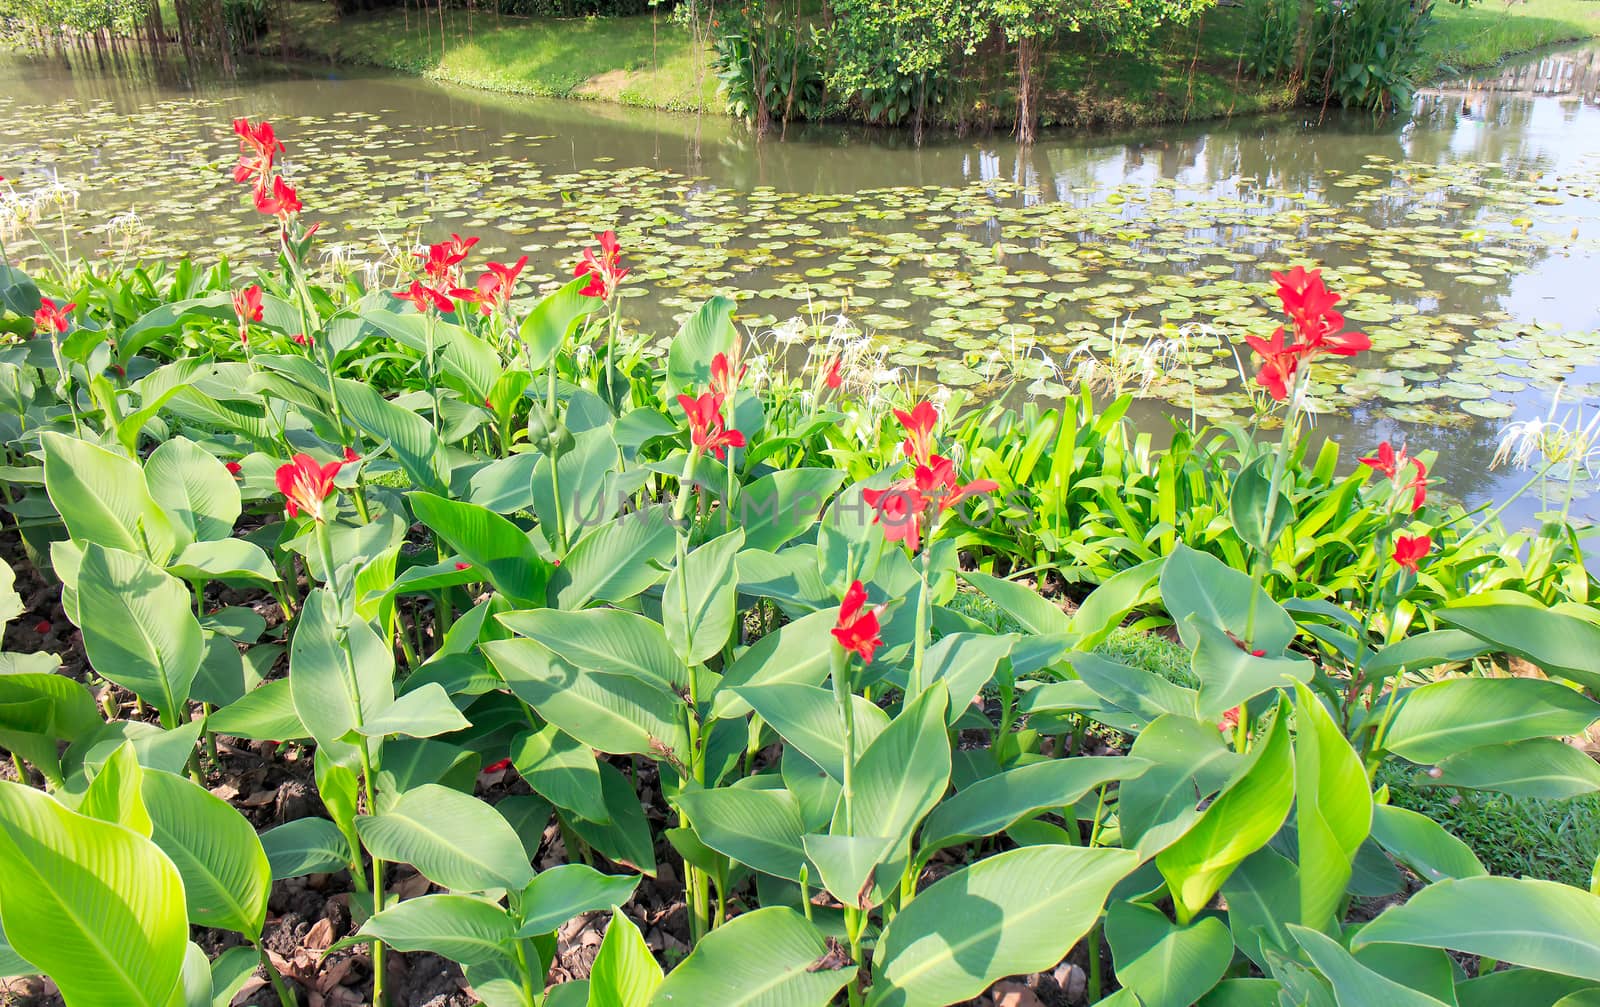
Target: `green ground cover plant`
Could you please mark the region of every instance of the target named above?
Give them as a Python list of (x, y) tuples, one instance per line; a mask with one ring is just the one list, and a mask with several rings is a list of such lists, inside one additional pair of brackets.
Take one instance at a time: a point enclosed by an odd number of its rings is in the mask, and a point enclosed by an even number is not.
[[(0, 783), (0, 975), (48, 974), (69, 1007), (226, 1004), (244, 993), (309, 1004), (338, 987), (374, 1003), (410, 1002), (419, 959), (452, 963), (477, 1001), (497, 1005), (951, 1005), (1081, 955), (1089, 1002), (1113, 1005), (1587, 1004), (1600, 990), (1600, 878), (1500, 875), (1435, 817), (1393, 799), (1394, 790), (1542, 801), (1593, 800), (1600, 769), (1582, 741), (1600, 718), (1600, 631), (1578, 533), (1563, 511), (1524, 533), (1433, 498), (1426, 452), (1382, 443), (1342, 475), (1335, 447), (1308, 455), (1303, 422), (1314, 371), (1369, 350), (1314, 267), (1275, 275), (1282, 327), (1243, 335), (1265, 446), (1246, 427), (1187, 430), (1158, 452), (1111, 406), (1076, 398), (1021, 414), (939, 393), (874, 405), (849, 355), (826, 346), (789, 372), (747, 346), (723, 297), (695, 310), (659, 356), (620, 320), (628, 250), (607, 231), (556, 288), (531, 298), (518, 285), (528, 261), (475, 263), (475, 238), (456, 234), (399, 255), (372, 281), (318, 271), (308, 204), (278, 171), (285, 148), (270, 124), (239, 119), (237, 180), (277, 242), (277, 266), (247, 279), (218, 264), (1, 271), (0, 405), (11, 581), (0, 585), (0, 615), (23, 616), (22, 581), (81, 631), (81, 645), (8, 649), (0, 658), (0, 736), (13, 777)], [(317, 799), (265, 827), (224, 794), (228, 759), (250, 742), (302, 771)], [(336, 886), (348, 913), (316, 946), (285, 946), (274, 899), (311, 877)], [(561, 934), (589, 913), (609, 921), (583, 976), (574, 976)], [(1586, 455), (1574, 432), (1546, 443), (1545, 476), (1573, 473)], [(1163, 656), (1140, 630), (1177, 641)]]

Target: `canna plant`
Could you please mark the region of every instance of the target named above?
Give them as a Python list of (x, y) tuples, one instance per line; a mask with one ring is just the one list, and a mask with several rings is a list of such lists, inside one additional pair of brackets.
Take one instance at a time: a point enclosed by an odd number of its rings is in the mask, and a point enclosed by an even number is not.
[[(940, 1005), (972, 999), (1001, 978), (1049, 969), (1083, 943), (1092, 1001), (1117, 1005), (1580, 1003), (1600, 986), (1600, 894), (1537, 880), (1488, 877), (1470, 848), (1372, 786), (1383, 765), (1414, 767), (1430, 785), (1551, 798), (1600, 790), (1595, 761), (1563, 741), (1596, 723), (1600, 641), (1580, 560), (1475, 557), (1496, 529), (1429, 500), (1425, 466), (1392, 447), (1341, 477), (1336, 447), (1310, 454), (1298, 420), (1310, 371), (1320, 356), (1361, 351), (1314, 270), (1278, 277), (1289, 326), (1254, 346), (1265, 396), (1284, 411), (1279, 445), (1261, 449), (1246, 430), (1182, 431), (1164, 451), (1085, 398), (1042, 413), (859, 400), (832, 353), (794, 379), (774, 378), (717, 297), (689, 316), (657, 361), (622, 331), (622, 241), (607, 231), (565, 284), (529, 305), (515, 295), (526, 260), (465, 272), (475, 239), (453, 235), (395, 263), (395, 282), (320, 287), (308, 265), (315, 238), (270, 126), (243, 121), (238, 177), (278, 232), (278, 272), (248, 284), (179, 267), (159, 304), (92, 278), (19, 316), (56, 342), (6, 348), (11, 508), (82, 629), (95, 693), (35, 655), (3, 655), (0, 736), (25, 783), (0, 783), (0, 971), (52, 974), (71, 1007), (229, 1001), (259, 964), (284, 1004), (297, 997), (262, 946), (271, 883), (315, 873), (349, 877), (354, 927), (332, 951), (368, 948), (373, 1003), (396, 999), (388, 962), (424, 950), (458, 961), (475, 996), (492, 1005)], [(261, 832), (200, 785), (220, 757), (201, 742), (215, 733), (307, 749), (325, 814)], [(681, 880), (689, 951), (662, 963), (623, 908), (670, 866)], [(1126, 621), (1169, 623), (1191, 659), (1179, 681), (1109, 658), (1101, 644)], [(576, 914), (611, 911), (590, 978), (549, 986), (561, 925)], [(234, 931), (246, 942), (206, 965), (186, 925)], [(1077, 586), (1071, 614), (1029, 584), (1048, 571)], [(413, 866), (432, 889), (406, 898), (389, 886), (395, 864)], [(241, 605), (213, 607), (219, 588), (249, 591), (282, 621)], [(519, 781), (495, 801), (478, 789), (483, 765)], [(1402, 902), (1402, 865), (1424, 887)], [(1507, 653), (1538, 671), (1505, 675)]]

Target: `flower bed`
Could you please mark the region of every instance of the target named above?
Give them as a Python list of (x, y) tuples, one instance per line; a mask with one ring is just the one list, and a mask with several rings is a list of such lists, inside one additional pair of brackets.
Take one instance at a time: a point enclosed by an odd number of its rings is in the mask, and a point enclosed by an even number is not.
[[(40, 288), (7, 266), (0, 301), (35, 330), (0, 356), (17, 570), (34, 611), (70, 620), (82, 638), (0, 654), (0, 736), (19, 782), (0, 782), (0, 974), (46, 973), (71, 1007), (232, 1001), (414, 1003), (440, 968), (489, 1005), (965, 1004), (1008, 977), (1050, 973), (1029, 995), (1068, 996), (1119, 1005), (1555, 1002), (1600, 987), (1600, 895), (1549, 881), (1489, 876), (1470, 850), (1426, 816), (1391, 805), (1372, 780), (1382, 767), (1421, 766), (1435, 786), (1553, 799), (1600, 790), (1600, 765), (1574, 744), (1600, 716), (1600, 635), (1576, 533), (1561, 519), (1537, 533), (1506, 535), (1494, 517), (1431, 501), (1428, 457), (1387, 443), (1340, 476), (1336, 450), (1305, 457), (1305, 389), (1323, 358), (1365, 352), (1315, 269), (1276, 276), (1286, 321), (1270, 338), (1252, 337), (1262, 413), (1282, 421), (1276, 446), (1222, 431), (1186, 429), (1161, 453), (1086, 398), (1017, 414), (955, 398), (885, 403), (841, 347), (823, 347), (793, 375), (742, 340), (725, 299), (704, 304), (656, 361), (620, 320), (626, 249), (605, 233), (565, 285), (530, 303), (516, 289), (525, 260), (468, 271), (475, 239), (451, 234), (383, 287), (321, 283), (308, 266), (317, 230), (276, 166), (283, 147), (268, 124), (239, 121), (239, 180), (278, 233), (280, 270), (246, 285), (226, 272), (63, 273)], [(1191, 656), (1183, 681), (1115, 660), (1099, 646), (1127, 624), (1168, 628)], [(609, 920), (590, 956), (574, 940), (576, 918)], [(329, 892), (310, 927), (298, 896)]]

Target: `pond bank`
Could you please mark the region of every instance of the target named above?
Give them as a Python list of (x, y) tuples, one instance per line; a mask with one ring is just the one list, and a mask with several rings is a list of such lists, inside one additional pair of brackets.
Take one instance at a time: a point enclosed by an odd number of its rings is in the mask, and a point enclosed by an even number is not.
[[(665, 16), (573, 19), (524, 18), (455, 11), (426, 19), (395, 10), (339, 20), (327, 3), (301, 1), (285, 6), (290, 46), (305, 56), (342, 65), (380, 67), (492, 92), (597, 101), (672, 111), (723, 111), (710, 51), (693, 44), (687, 29)], [(1293, 103), (1287, 87), (1258, 81), (1243, 68), (1241, 56), (1251, 28), (1250, 6), (1215, 7), (1193, 23), (1160, 33), (1151, 51), (1133, 57), (1065, 47), (1050, 57), (1041, 117), (1045, 126), (1073, 127), (1156, 125), (1281, 110)], [(1600, 36), (1600, 6), (1587, 0), (1527, 0), (1514, 6), (1439, 4), (1428, 46), (1430, 78), (1494, 65), (1509, 56), (1561, 42)], [(266, 41), (264, 51), (277, 51), (280, 39)]]

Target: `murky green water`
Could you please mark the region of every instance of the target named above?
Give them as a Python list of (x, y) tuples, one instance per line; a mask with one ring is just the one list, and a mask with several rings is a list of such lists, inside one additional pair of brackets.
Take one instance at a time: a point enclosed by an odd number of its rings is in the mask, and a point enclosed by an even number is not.
[[(1246, 331), (1267, 334), (1276, 323), (1268, 272), (1296, 262), (1318, 262), (1348, 295), (1348, 318), (1371, 335), (1376, 349), (1346, 366), (1325, 366), (1316, 392), (1321, 428), (1360, 450), (1391, 434), (1442, 451), (1437, 471), (1447, 491), (1475, 500), (1521, 483), (1521, 474), (1488, 468), (1506, 424), (1546, 413), (1558, 387), (1564, 412), (1600, 392), (1600, 50), (1582, 49), (1532, 62), (1498, 77), (1424, 95), (1407, 122), (1307, 113), (1114, 135), (1054, 139), (1025, 150), (996, 137), (935, 140), (918, 150), (897, 136), (830, 128), (793, 129), (785, 142), (756, 143), (736, 124), (604, 106), (492, 96), (408, 79), (301, 73), (188, 89), (133, 75), (69, 69), (56, 62), (0, 59), (0, 171), (26, 192), (58, 181), (66, 191), (66, 235), (76, 254), (263, 257), (270, 236), (227, 175), (236, 145), (227, 124), (234, 115), (269, 116), (289, 146), (288, 171), (334, 252), (327, 268), (364, 269), (390, 283), (404, 248), (457, 231), (482, 235), (490, 256), (528, 253), (541, 281), (555, 281), (595, 231), (616, 227), (636, 271), (628, 313), (647, 331), (670, 335), (674, 317), (714, 292), (739, 296), (743, 320), (768, 343), (785, 318), (844, 313), (882, 349), (873, 382), (934, 381), (983, 389), (1018, 378), (1023, 394), (1054, 396), (1081, 378), (1144, 391), (1148, 412), (1243, 415), (1234, 345)], [(59, 245), (58, 210), (45, 193), (37, 233)], [(40, 254), (11, 238), (12, 254)]]

